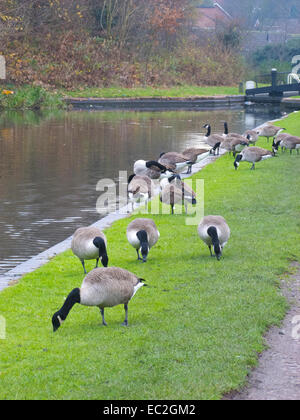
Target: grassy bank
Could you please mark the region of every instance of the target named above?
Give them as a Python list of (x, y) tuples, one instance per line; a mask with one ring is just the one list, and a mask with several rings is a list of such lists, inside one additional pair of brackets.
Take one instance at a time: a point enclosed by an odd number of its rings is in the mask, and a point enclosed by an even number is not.
[(219, 86), (211, 87), (185, 86), (169, 88), (160, 87), (132, 88), (115, 87), (103, 88), (83, 88), (76, 90), (47, 90), (39, 86), (26, 86), (17, 88), (11, 85), (7, 88), (0, 88), (0, 109), (24, 110), (29, 109), (35, 110), (42, 109), (57, 109), (66, 107), (63, 100), (64, 97), (91, 98), (99, 97), (104, 98), (134, 98), (157, 97), (178, 98), (188, 98), (206, 96), (214, 96), (235, 95), (239, 95), (238, 87), (227, 87)]
[(178, 87), (166, 88), (162, 87), (132, 88), (112, 87), (108, 88), (84, 88), (72, 91), (63, 90), (62, 92), (65, 96), (76, 97), (90, 97), (113, 98), (126, 98), (149, 97), (170, 97), (174, 98), (181, 97), (213, 96), (224, 95), (238, 95), (239, 93), (238, 87), (232, 86), (233, 87), (219, 86), (180, 86)]
[(187, 86), (168, 88), (154, 88), (150, 87), (144, 88), (124, 88), (120, 87), (100, 88), (83, 88), (76, 90), (47, 90), (39, 86), (26, 86), (17, 88), (11, 85), (7, 88), (0, 88), (0, 109), (11, 109), (16, 110), (33, 109), (50, 109), (65, 108), (63, 97), (72, 97), (91, 98), (95, 97), (108, 98), (133, 98), (160, 97), (177, 98), (182, 97), (187, 98), (192, 97), (230, 95), (239, 95), (238, 87), (224, 87), (220, 86), (212, 87), (207, 87)]
[[(257, 363), (257, 353), (264, 349), (262, 335), (270, 325), (279, 323), (286, 311), (286, 303), (279, 290), (279, 278), (288, 275), (290, 260), (300, 259), (299, 228), (299, 201), (300, 185), (296, 181), (300, 174), (299, 156), (279, 153), (279, 157), (258, 163), (256, 171), (250, 171), (250, 164), (242, 162), (238, 171), (234, 171), (232, 157), (226, 155), (192, 178), (205, 180), (205, 214), (221, 214), (226, 218), (233, 234), (224, 251), (224, 258), (219, 262), (209, 256), (209, 251), (198, 238), (196, 226), (186, 226), (184, 215), (153, 215), (161, 234), (158, 244), (151, 250), (146, 265), (136, 261), (136, 253), (127, 242), (125, 232), (131, 218), (117, 222), (107, 230), (109, 265), (125, 268), (146, 279), (150, 287), (140, 290), (129, 305), (129, 328), (120, 327), (124, 314), (122, 306), (106, 310), (107, 328), (102, 327), (99, 310), (78, 305), (74, 307), (65, 323), (56, 334), (52, 333), (51, 316), (62, 304), (69, 291), (80, 286), (83, 277), (81, 264), (70, 251), (58, 256), (42, 268), (22, 279), (20, 283), (0, 293), (0, 315), (6, 318), (6, 340), (0, 340), (1, 355), (0, 368), (0, 399), (219, 399), (225, 393), (242, 385), (249, 370)], [(299, 113), (284, 121), (284, 127), (295, 134), (300, 134)], [(271, 144), (261, 139), (258, 145), (271, 148)], [(86, 263), (89, 270), (94, 267), (94, 261)]]
[(22, 110), (29, 109), (35, 110), (46, 109), (64, 108), (65, 105), (62, 99), (62, 96), (56, 93), (49, 92), (45, 89), (39, 86), (28, 86), (20, 87), (16, 88), (12, 86), (7, 87), (3, 88), (0, 87), (0, 109)]

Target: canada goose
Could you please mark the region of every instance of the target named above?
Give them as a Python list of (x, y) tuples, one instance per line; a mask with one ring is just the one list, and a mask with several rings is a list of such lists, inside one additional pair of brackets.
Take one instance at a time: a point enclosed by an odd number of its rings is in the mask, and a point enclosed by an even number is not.
[(125, 319), (122, 325), (128, 326), (128, 304), (139, 288), (145, 285), (144, 280), (139, 278), (129, 271), (117, 267), (101, 268), (93, 269), (84, 279), (81, 288), (76, 288), (71, 291), (60, 310), (55, 313), (52, 318), (53, 331), (56, 331), (66, 319), (73, 306), (77, 303), (86, 306), (98, 306), (101, 312), (103, 325), (107, 325), (104, 318), (104, 307), (112, 307), (120, 304), (124, 304), (125, 314)]
[(183, 151), (182, 154), (183, 155), (187, 157), (191, 163), (188, 166), (187, 174), (190, 174), (192, 171), (192, 165), (196, 164), (203, 160), (210, 155), (210, 152), (208, 150), (199, 148), (188, 148)]
[(234, 162), (234, 166), (237, 171), (239, 164), (240, 161), (246, 161), (252, 163), (251, 171), (255, 169), (255, 163), (275, 156), (275, 153), (269, 150), (268, 150), (254, 146), (252, 146), (244, 149), (243, 149), (241, 153), (237, 155), (235, 160)]
[(186, 214), (187, 214), (187, 203), (194, 205), (196, 204), (196, 194), (188, 185), (181, 181), (180, 177), (174, 175), (168, 178), (163, 179), (160, 183), (161, 190), (160, 191), (160, 201), (165, 204), (170, 205), (172, 214), (174, 214), (174, 208), (175, 204), (184, 205)]
[(243, 138), (243, 136), (241, 134), (232, 132), (229, 133), (228, 127), (228, 123), (226, 122), (224, 122), (224, 132), (223, 137), (232, 137)]
[[(279, 133), (275, 138), (274, 140), (273, 138), (273, 143), (272, 148), (274, 145), (275, 144), (279, 143), (287, 137), (289, 137), (292, 135), (289, 133)], [(286, 147), (283, 145), (281, 146), (279, 147), (281, 147), (281, 151), (284, 151), (282, 150)], [(277, 152), (278, 150), (278, 146), (276, 150)]]
[(220, 146), (221, 150), (222, 149), (228, 150), (230, 154), (232, 151), (234, 158), (236, 154), (237, 153), (241, 151), (242, 151), (244, 147), (249, 146), (249, 140), (243, 137), (242, 138), (238, 137), (233, 137), (229, 136), (225, 139), (224, 139)]
[(96, 268), (98, 267), (98, 263), (100, 258), (104, 267), (107, 267), (108, 263), (107, 248), (107, 242), (106, 237), (103, 232), (99, 229), (91, 226), (92, 227), (86, 227), (78, 228), (75, 232), (73, 236), (71, 244), (71, 248), (73, 252), (80, 260), (82, 264), (85, 274), (87, 274), (85, 267), (84, 260), (96, 259)]
[(286, 130), (287, 129), (283, 128), (271, 125), (272, 124), (267, 124), (257, 130), (257, 134), (261, 137), (266, 137), (269, 143), (269, 138), (272, 137), (274, 138), (280, 133), (284, 130)]
[(222, 251), (224, 247), (228, 241), (230, 236), (230, 229), (225, 220), (222, 216), (216, 216), (210, 215), (204, 217), (201, 221), (198, 226), (198, 233), (203, 242), (207, 245), (210, 251), (211, 257), (213, 254), (211, 248), (213, 246), (216, 257), (219, 261), (222, 255)]
[(137, 175), (142, 175), (147, 176), (152, 179), (159, 179), (161, 178), (170, 176), (172, 173), (172, 171), (168, 171), (168, 169), (157, 161), (151, 161), (139, 160), (134, 163), (134, 165), (133, 172)]
[(244, 132), (243, 136), (247, 138), (250, 144), (254, 144), (255, 145), (258, 140), (259, 136), (256, 130), (248, 130)]
[(277, 139), (273, 141), (273, 150), (274, 152), (277, 151), (279, 146), (283, 149), (283, 148), (288, 149), (290, 150), (290, 154), (292, 154), (292, 150), (297, 150), (297, 154), (299, 154), (300, 144), (300, 137), (289, 135), (291, 136), (286, 136), (280, 140), (278, 142)]
[(153, 181), (148, 176), (138, 175), (132, 174), (128, 179), (128, 194), (129, 200), (132, 204), (132, 210), (134, 210), (134, 203), (139, 203), (139, 202), (147, 204), (153, 195), (154, 188)]
[[(130, 223), (127, 228), (127, 238), (130, 244), (136, 249), (138, 260), (143, 260), (141, 261), (146, 262), (149, 251), (157, 242), (160, 236), (160, 234), (153, 220), (145, 218), (137, 218)], [(141, 251), (142, 259), (139, 254), (139, 250)]]
[(170, 152), (164, 153), (165, 152), (161, 153), (158, 162), (164, 166), (169, 170), (170, 170), (175, 173), (179, 173), (183, 171), (186, 167), (192, 164), (193, 162), (189, 160), (189, 158), (180, 153), (174, 152)]
[(208, 145), (212, 147), (211, 152), (211, 154), (216, 154), (216, 150), (218, 155), (219, 153), (219, 149), (221, 144), (224, 139), (224, 138), (222, 135), (218, 134), (211, 134), (211, 126), (208, 124), (206, 124), (202, 127), (207, 129), (207, 133), (205, 135), (205, 140)]

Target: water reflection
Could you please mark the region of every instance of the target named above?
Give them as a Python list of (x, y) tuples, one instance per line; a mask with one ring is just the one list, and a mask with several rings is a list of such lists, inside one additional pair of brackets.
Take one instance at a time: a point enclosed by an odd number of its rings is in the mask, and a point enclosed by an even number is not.
[(209, 111), (134, 112), (96, 111), (36, 113), (32, 112), (20, 113), (12, 112), (0, 113), (0, 274), (71, 235), (77, 227), (87, 225), (96, 221), (99, 217), (96, 211), (96, 202), (99, 194), (96, 190), (96, 183), (103, 178), (117, 179), (119, 170), (132, 171), (133, 162), (138, 159), (157, 159), (162, 151), (180, 151), (190, 146), (199, 145), (199, 133), (204, 133), (203, 123), (210, 122), (214, 132), (223, 132), (223, 121), (228, 120), (230, 131), (240, 132), (258, 125), (267, 120), (280, 116), (280, 109), (250, 107), (246, 109)]

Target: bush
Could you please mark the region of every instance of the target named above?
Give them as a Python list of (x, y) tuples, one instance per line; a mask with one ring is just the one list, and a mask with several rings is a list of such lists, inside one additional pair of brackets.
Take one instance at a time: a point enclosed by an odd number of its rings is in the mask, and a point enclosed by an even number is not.
[(39, 86), (26, 86), (15, 91), (9, 91), (5, 89), (0, 89), (0, 108), (13, 109), (33, 109), (50, 108), (63, 107), (63, 101), (56, 95), (48, 92), (43, 88)]
[(294, 56), (299, 54), (300, 48), (300, 38), (296, 38), (288, 41), (284, 44), (271, 44), (257, 50), (252, 54), (251, 61), (254, 67), (264, 68), (272, 62), (279, 63), (280, 68), (283, 63), (287, 63), (291, 64), (291, 61)]

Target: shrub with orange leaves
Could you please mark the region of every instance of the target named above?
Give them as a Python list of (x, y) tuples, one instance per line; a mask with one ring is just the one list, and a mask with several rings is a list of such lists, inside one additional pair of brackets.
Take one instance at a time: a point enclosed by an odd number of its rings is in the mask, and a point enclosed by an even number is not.
[(1, 93), (5, 95), (10, 95), (14, 94), (14, 91), (8, 90), (4, 90), (6, 89), (2, 90), (2, 92)]

